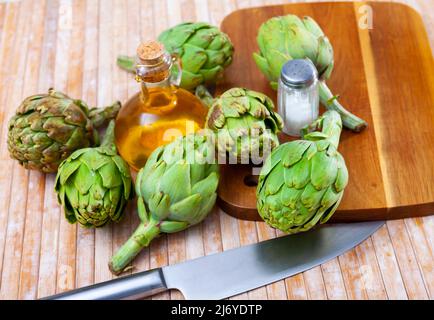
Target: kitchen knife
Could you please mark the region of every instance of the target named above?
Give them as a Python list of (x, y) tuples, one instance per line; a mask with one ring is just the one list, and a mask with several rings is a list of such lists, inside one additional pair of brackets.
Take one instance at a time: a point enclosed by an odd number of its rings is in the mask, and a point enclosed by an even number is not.
[(138, 299), (171, 289), (177, 289), (181, 291), (186, 299), (223, 299), (282, 279), (314, 267), (340, 255), (363, 241), (384, 224), (384, 221), (375, 221), (346, 224), (327, 224), (308, 232), (286, 236), (226, 251), (177, 264), (134, 274), (45, 298), (52, 300), (67, 300)]

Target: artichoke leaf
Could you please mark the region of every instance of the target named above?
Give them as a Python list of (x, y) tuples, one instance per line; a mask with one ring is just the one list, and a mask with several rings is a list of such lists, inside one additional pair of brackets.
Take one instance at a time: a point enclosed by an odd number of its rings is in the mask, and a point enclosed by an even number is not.
[(285, 150), (286, 155), (285, 156), (282, 160), (283, 166), (287, 167), (287, 168), (293, 165), (299, 161), (300, 161), (303, 156), (303, 155), (307, 149), (311, 146), (312, 142), (304, 140), (296, 140), (281, 146), (286, 149)]
[(96, 173), (94, 182), (92, 185), (89, 190), (89, 192), (94, 200), (100, 201), (101, 204), (103, 199), (107, 191), (107, 188), (104, 187), (102, 181), (102, 177), (97, 174)]
[(84, 193), (78, 192), (78, 206), (77, 208), (81, 214), (87, 214), (87, 210), (90, 209), (89, 206), (90, 194), (88, 193), (82, 194)]
[(149, 223), (149, 219), (147, 209), (146, 211), (146, 206), (142, 197), (138, 197), (137, 204), (138, 210), (137, 208), (139, 219), (140, 217), (141, 222), (145, 224)]
[(224, 70), (222, 66), (217, 65), (217, 66), (207, 69), (204, 68), (199, 71), (199, 73), (201, 76), (201, 80), (206, 84), (208, 84), (214, 82), (220, 78), (223, 73)]
[(280, 73), (283, 66), (287, 61), (293, 59), (294, 57), (289, 53), (282, 53), (282, 52), (275, 49), (269, 49), (265, 58), (266, 58), (269, 66), (270, 73), (272, 77), (272, 79), (277, 79), (280, 77)]
[(155, 220), (163, 220), (168, 217), (168, 216), (170, 212), (170, 205), (171, 199), (169, 195), (165, 194), (162, 192), (156, 192), (148, 199), (148, 203), (149, 209)]
[(321, 77), (321, 80), (329, 79), (334, 68), (334, 61), (332, 60), (327, 68), (323, 73)]
[(264, 204), (264, 205), (266, 209), (267, 210), (274, 215), (278, 215), (282, 209), (282, 204), (281, 204), (279, 195), (273, 194), (269, 194), (265, 197)]
[[(333, 55), (334, 55), (332, 47), (330, 43), (326, 37), (319, 37), (318, 40), (319, 47), (318, 48), (318, 54), (316, 58), (316, 64), (318, 71), (319, 75), (322, 76), (329, 66), (332, 64), (333, 60)], [(332, 71), (327, 71), (330, 72)]]
[(256, 64), (260, 70), (266, 77), (267, 79), (271, 79), (273, 78), (271, 73), (267, 59), (266, 59), (262, 56), (256, 53), (253, 53), (253, 57), (256, 63)]
[(347, 167), (346, 166), (342, 158), (342, 161), (340, 167), (339, 167), (335, 183), (334, 184), (335, 188), (337, 192), (340, 192), (344, 190), (348, 183), (349, 176)]
[(174, 164), (166, 170), (161, 178), (159, 190), (169, 195), (172, 203), (174, 203), (188, 197), (191, 193), (190, 166), (185, 160), (182, 160)]
[(297, 232), (302, 232), (310, 230), (313, 227), (319, 222), (324, 213), (324, 211), (314, 211), (312, 216), (308, 221), (303, 224), (299, 226), (299, 228)]
[(73, 220), (68, 220), (73, 223), (76, 221), (78, 221), (83, 227), (88, 228), (92, 226), (92, 224), (87, 220), (89, 219), (84, 218), (78, 210), (75, 214), (75, 221)]
[(198, 86), (202, 83), (204, 82), (204, 78), (202, 74), (200, 73), (194, 73), (184, 69), (183, 68), (181, 82), (179, 86), (188, 90), (191, 90)]
[(315, 20), (308, 16), (304, 16), (302, 20), (303, 24), (306, 29), (317, 37), (321, 37), (325, 35), (324, 34), (322, 30)]
[(76, 218), (75, 209), (74, 209), (68, 204), (68, 200), (66, 199), (65, 203), (64, 212), (65, 217), (70, 224), (74, 224), (77, 220)]
[(175, 49), (180, 47), (184, 45), (192, 34), (196, 31), (193, 26), (184, 25), (177, 28), (172, 28), (162, 32), (157, 39), (162, 42), (167, 50), (172, 53)]
[(145, 167), (147, 167), (151, 166), (160, 161), (164, 153), (164, 146), (160, 146), (152, 152), (147, 161), (145, 165)]
[(295, 164), (290, 168), (285, 170), (285, 184), (289, 185), (287, 182), (290, 178), (292, 181), (291, 185), (297, 189), (301, 189), (305, 187), (310, 181), (310, 175), (311, 171), (310, 169), (311, 163), (307, 158), (303, 157), (300, 161)]
[(117, 168), (121, 174), (122, 182), (124, 189), (124, 197), (127, 199), (131, 199), (134, 197), (134, 193), (132, 191), (132, 187), (133, 187), (130, 174), (129, 168), (125, 161), (119, 156), (117, 155), (112, 158)]
[(304, 28), (295, 27), (295, 28), (291, 29), (295, 32), (295, 37), (303, 51), (303, 53), (299, 56), (298, 56), (291, 54), (294, 57), (298, 57), (296, 58), (302, 59), (307, 57), (308, 58), (314, 63), (317, 56), (318, 46), (319, 44), (317, 38), (311, 33)]
[(260, 173), (259, 180), (263, 180), (267, 178), (269, 174), (281, 161), (281, 155), (283, 155), (285, 150), (285, 148), (281, 147), (282, 148), (277, 147), (274, 151), (269, 157), (267, 157), (264, 163)]
[(324, 152), (319, 152), (314, 155), (312, 159), (311, 176), (311, 182), (313, 186), (314, 186), (316, 190), (321, 190), (326, 188), (334, 183), (336, 179), (338, 171), (337, 159), (334, 157), (330, 157)]
[[(104, 215), (108, 217), (108, 213), (115, 213), (119, 207), (120, 202), (121, 202), (125, 199), (123, 196), (123, 192), (122, 188), (111, 188), (108, 190), (106, 190), (106, 194), (108, 194), (108, 197), (104, 197), (104, 209), (108, 212)], [(118, 221), (114, 219), (113, 219), (111, 220)]]
[(262, 120), (268, 117), (270, 117), (270, 112), (264, 104), (257, 100), (258, 99), (251, 96), (249, 98), (249, 108), (248, 112), (255, 118), (258, 119), (262, 119)]
[(312, 143), (306, 151), (304, 155), (304, 157), (305, 157), (309, 160), (311, 160), (314, 155), (318, 152), (317, 145), (314, 143)]
[(184, 148), (182, 144), (181, 144), (179, 140), (176, 140), (175, 143), (167, 145), (167, 147), (164, 152), (161, 159), (165, 164), (169, 166), (173, 164), (178, 163), (184, 159)]
[(194, 221), (201, 221), (205, 218), (215, 205), (217, 197), (217, 193), (213, 193), (212, 195), (202, 200), (202, 205), (199, 211), (198, 211)]
[(89, 151), (89, 149), (87, 148), (82, 148), (84, 149), (80, 149), (73, 152), (69, 158), (70, 159), (64, 160), (67, 161), (72, 162), (72, 160), (75, 160), (79, 158), (85, 153)]
[(145, 198), (145, 199), (149, 199), (156, 190), (158, 186), (158, 183), (162, 177), (165, 172), (167, 164), (162, 160), (148, 167), (146, 165), (143, 176), (138, 180), (141, 183), (136, 183), (136, 194)]
[[(261, 36), (261, 42), (262, 46), (260, 46), (261, 53), (264, 53), (266, 58), (270, 62), (271, 55), (269, 51), (273, 49), (275, 52), (288, 53), (285, 46), (286, 40), (288, 36), (281, 26), (279, 19), (274, 19), (274, 21), (270, 21), (270, 23), (265, 23), (263, 29), (261, 25), (258, 35), (258, 37)], [(282, 32), (276, 32), (276, 29), (280, 30)]]
[(87, 165), (80, 161), (80, 165), (75, 173), (73, 181), (74, 186), (78, 190), (80, 194), (87, 194), (90, 189), (93, 183), (94, 177), (95, 179), (95, 174), (89, 169)]
[(104, 187), (109, 188), (119, 187), (119, 186), (123, 185), (122, 177), (119, 173), (118, 169), (116, 165), (113, 161), (108, 161), (103, 167), (99, 168), (98, 172), (100, 175), (102, 179), (102, 183)]
[(232, 47), (230, 46), (225, 45), (228, 43), (228, 37), (224, 34), (217, 31), (213, 35), (212, 42), (211, 40), (207, 48), (208, 50), (219, 51), (223, 53), (224, 53), (225, 56), (227, 56), (229, 52), (221, 49), (228, 48)]
[(199, 47), (191, 45), (192, 44), (184, 44), (184, 52), (182, 56), (182, 58), (183, 68), (194, 74), (199, 72), (199, 71), (205, 64), (208, 59), (208, 58), (207, 54), (205, 50)]
[(248, 97), (244, 96), (240, 97), (231, 97), (225, 98), (222, 102), (221, 107), (222, 111), (226, 118), (236, 118), (243, 114), (247, 112), (249, 106), (249, 102)]
[(105, 154), (101, 153), (94, 149), (89, 148), (83, 152), (80, 157), (80, 161), (84, 163), (88, 166), (90, 170), (96, 171), (98, 170), (105, 165), (110, 163), (112, 161), (111, 160), (110, 156), (106, 156)]
[(106, 223), (110, 220), (111, 218), (111, 220), (115, 222), (118, 222), (122, 217), (124, 209), (126, 205), (127, 201), (124, 197), (121, 197), (116, 208), (112, 211), (109, 212), (108, 217), (110, 217), (110, 219), (109, 218), (107, 218)]
[[(303, 200), (301, 200), (301, 201), (297, 203), (297, 210), (293, 212), (292, 222), (293, 226), (298, 227), (298, 228), (303, 226), (307, 223), (305, 222), (308, 221), (315, 215), (316, 211), (315, 209), (312, 209), (308, 207), (303, 204)], [(303, 193), (302, 196), (303, 198)]]
[(323, 215), (321, 219), (321, 223), (326, 223), (331, 217), (337, 209), (338, 208), (343, 197), (343, 192), (341, 192), (338, 200), (334, 205), (334, 206), (328, 209)]
[(311, 210), (315, 211), (316, 209), (320, 207), (322, 199), (327, 190), (328, 189), (325, 189), (317, 190), (312, 184), (308, 184), (304, 189), (300, 199), (302, 204), (307, 210)]
[(186, 221), (190, 223), (190, 224), (195, 221), (194, 219), (201, 207), (202, 196), (198, 192), (180, 201), (175, 203), (170, 206), (170, 215), (171, 219), (179, 221)]
[(68, 200), (68, 204), (73, 208), (71, 209), (77, 209), (80, 207), (79, 202), (79, 192), (73, 185), (67, 184), (63, 184), (60, 190), (61, 191), (60, 193), (61, 199), (66, 200)]
[(205, 29), (207, 28), (204, 28), (200, 29), (196, 29), (196, 30), (188, 40), (188, 44), (190, 44), (201, 48), (205, 48), (208, 49), (211, 43), (219, 33), (219, 32), (220, 31), (215, 28)]
[(166, 233), (174, 233), (179, 232), (189, 227), (189, 223), (188, 222), (178, 221), (163, 221), (160, 225), (160, 231)]
[(63, 168), (64, 168), (60, 173), (60, 174), (56, 176), (55, 185), (65, 185), (70, 176), (75, 173), (80, 166), (82, 164), (78, 161), (76, 161), (72, 162), (68, 160), (65, 160)]
[(282, 174), (282, 171), (277, 168), (273, 170), (268, 174), (266, 187), (264, 191), (266, 195), (273, 195), (277, 193), (281, 188), (284, 183), (284, 178)]
[(281, 195), (281, 201), (283, 205), (292, 209), (296, 209), (297, 203), (299, 200), (303, 191), (303, 189), (299, 189), (293, 188), (289, 187), (291, 188), (282, 188)]
[(234, 87), (236, 88), (232, 88), (224, 92), (221, 96), (223, 98), (239, 97), (243, 97), (246, 95), (246, 91), (244, 88), (240, 88)]
[(291, 14), (285, 16), (281, 19), (277, 18), (277, 19), (280, 23), (281, 27), (281, 29), (285, 31), (286, 30), (293, 26), (299, 27), (304, 27), (304, 24), (302, 20), (298, 16)]
[(194, 183), (191, 191), (193, 195), (194, 194), (200, 194), (205, 198), (206, 198), (210, 196), (214, 193), (216, 192), (218, 186), (219, 178), (218, 174), (216, 172), (212, 172), (204, 179), (200, 181)]
[(222, 69), (221, 65), (223, 65), (225, 61), (225, 56), (223, 52), (215, 50), (206, 50), (207, 60), (202, 66), (204, 69), (208, 69), (212, 68), (217, 65), (218, 66)]

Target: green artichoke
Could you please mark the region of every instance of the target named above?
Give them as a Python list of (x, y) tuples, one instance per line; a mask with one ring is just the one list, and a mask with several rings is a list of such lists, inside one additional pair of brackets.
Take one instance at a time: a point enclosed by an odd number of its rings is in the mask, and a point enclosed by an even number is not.
[(121, 273), (134, 257), (157, 236), (162, 233), (176, 233), (202, 221), (212, 209), (216, 201), (219, 178), (219, 170), (214, 158), (214, 147), (209, 136), (195, 134), (179, 138), (170, 144), (157, 148), (151, 155), (146, 164), (139, 172), (136, 181), (136, 192), (138, 196), (138, 212), (141, 222), (136, 230), (129, 239), (112, 258), (108, 268), (115, 274)]
[[(161, 33), (158, 39), (170, 53), (176, 54), (181, 58), (182, 64), (182, 74), (180, 87), (188, 90), (192, 90), (201, 84), (207, 85), (216, 83), (222, 76), (224, 69), (231, 64), (234, 48), (228, 36), (217, 28), (206, 23), (182, 23), (166, 30)], [(119, 56), (117, 62), (120, 67), (134, 73), (135, 71), (135, 57)]]
[(252, 162), (256, 164), (262, 163), (262, 159), (274, 148), (279, 145), (277, 134), (282, 128), (283, 124), (281, 118), (274, 110), (274, 105), (271, 99), (261, 93), (242, 88), (233, 88), (225, 92), (218, 98), (213, 100), (207, 97), (207, 93), (200, 92), (200, 90), (207, 90), (202, 87), (197, 87), (196, 94), (204, 101), (211, 106), (206, 119), (206, 127), (214, 131), (217, 135), (218, 143), (216, 144), (219, 155), (222, 156), (229, 154), (230, 159), (235, 158), (238, 163), (247, 163)]
[(344, 193), (345, 188), (348, 182), (348, 173), (344, 159), (337, 150), (342, 126), (341, 118), (337, 112), (332, 110), (325, 113), (307, 128), (303, 129), (304, 139), (285, 143), (276, 148), (267, 159), (261, 172), (257, 189), (257, 207), (260, 215), (271, 226), (291, 234), (309, 230), (319, 222), (324, 224), (333, 214), (339, 205)]
[(334, 66), (333, 49), (329, 41), (317, 23), (311, 17), (305, 17), (301, 19), (294, 15), (285, 15), (287, 16), (274, 17), (263, 23), (259, 29), (257, 40), (260, 52), (252, 54), (254, 59), (261, 72), (269, 79), (272, 88), (276, 89), (281, 70), (283, 66), (288, 60), (309, 58), (315, 65), (322, 80), (319, 82), (320, 98), (321, 102), (327, 109), (337, 111), (341, 115), (344, 126), (354, 131), (358, 132), (364, 129), (368, 125), (365, 121), (350, 113), (337, 101), (337, 97), (332, 94), (325, 82), (330, 76)]
[(133, 196), (133, 184), (128, 165), (118, 154), (114, 142), (114, 121), (112, 120), (108, 126), (104, 140), (100, 147), (80, 149), (76, 151), (60, 164), (55, 183), (55, 190), (57, 194), (59, 203), (63, 206), (66, 218), (71, 223), (77, 222), (86, 227), (100, 227), (111, 221), (119, 221), (122, 217), (126, 204)]
[(60, 163), (70, 155), (73, 151), (86, 147), (97, 145), (99, 140), (96, 128), (102, 126), (106, 120), (115, 118), (120, 108), (120, 103), (116, 102), (111, 106), (102, 109), (96, 108), (89, 109), (83, 101), (71, 99), (65, 94), (50, 89), (48, 93), (31, 96), (25, 99), (18, 108), (15, 115), (10, 120), (8, 126), (8, 149), (12, 158), (18, 160), (21, 165), (28, 169), (33, 169), (48, 173), (56, 172)]

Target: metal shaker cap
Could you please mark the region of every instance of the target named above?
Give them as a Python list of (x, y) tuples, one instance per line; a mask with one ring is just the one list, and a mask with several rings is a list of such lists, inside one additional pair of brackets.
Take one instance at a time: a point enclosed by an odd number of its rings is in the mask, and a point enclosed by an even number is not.
[(288, 86), (292, 87), (299, 88), (307, 87), (314, 83), (318, 78), (318, 72), (316, 68), (312, 62), (308, 59), (294, 59), (286, 62), (282, 68), (281, 73), (281, 78), (282, 82)]

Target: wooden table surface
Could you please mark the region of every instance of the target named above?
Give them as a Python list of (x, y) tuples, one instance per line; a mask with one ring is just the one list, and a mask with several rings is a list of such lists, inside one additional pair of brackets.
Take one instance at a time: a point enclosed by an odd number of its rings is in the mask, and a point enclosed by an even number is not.
[[(287, 3), (292, 1), (248, 0), (52, 0), (22, 0), (0, 5), (0, 255), (0, 299), (33, 299), (113, 278), (106, 265), (112, 254), (127, 238), (138, 223), (133, 203), (122, 223), (95, 230), (88, 230), (68, 223), (64, 218), (53, 191), (54, 176), (27, 171), (9, 158), (6, 142), (7, 122), (23, 98), (34, 93), (44, 92), (51, 86), (77, 98), (82, 98), (91, 105), (104, 105), (116, 99), (124, 101), (137, 91), (137, 84), (114, 64), (119, 53), (133, 53), (140, 39), (156, 37), (165, 28), (186, 20), (199, 20), (219, 24), (224, 16), (237, 9), (268, 4)], [(429, 217), (390, 221), (361, 245), (322, 265), (292, 277), (235, 297), (243, 299), (434, 299), (434, 219)], [(204, 223), (177, 234), (162, 236), (145, 249), (135, 261), (136, 271), (167, 265), (268, 239), (281, 235), (263, 223), (236, 220), (216, 208)], [(429, 0), (404, 1), (422, 13), (431, 42), (434, 48), (434, 0)], [(177, 290), (153, 297), (153, 299), (183, 299)]]

